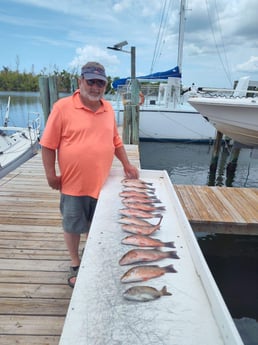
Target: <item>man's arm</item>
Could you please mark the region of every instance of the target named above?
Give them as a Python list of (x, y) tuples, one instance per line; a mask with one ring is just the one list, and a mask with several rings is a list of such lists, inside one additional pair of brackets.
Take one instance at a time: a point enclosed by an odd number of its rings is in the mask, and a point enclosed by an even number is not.
[(42, 146), (42, 159), (44, 167), (47, 180), (50, 187), (54, 189), (59, 190), (61, 189), (61, 177), (56, 175), (55, 162), (56, 164), (56, 151)]
[(131, 179), (139, 178), (139, 172), (137, 168), (138, 167), (136, 167), (130, 163), (126, 152), (124, 146), (121, 146), (115, 149), (115, 155), (121, 162), (123, 166), (125, 174), (127, 178), (133, 178)]

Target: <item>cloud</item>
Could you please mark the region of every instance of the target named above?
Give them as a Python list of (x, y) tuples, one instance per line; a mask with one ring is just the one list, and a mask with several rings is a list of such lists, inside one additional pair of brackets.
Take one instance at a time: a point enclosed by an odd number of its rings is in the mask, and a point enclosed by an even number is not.
[(240, 72), (251, 73), (258, 73), (258, 56), (251, 56), (249, 60), (241, 64), (239, 64), (236, 66), (236, 70)]
[(69, 66), (73, 71), (78, 72), (83, 65), (89, 61), (95, 61), (99, 62), (104, 65), (107, 69), (107, 74), (110, 74), (108, 70), (109, 69), (113, 69), (115, 65), (119, 64), (119, 61), (116, 55), (110, 54), (106, 51), (96, 46), (90, 45), (84, 45), (86, 46), (82, 47), (76, 49), (76, 53), (74, 59), (70, 62)]

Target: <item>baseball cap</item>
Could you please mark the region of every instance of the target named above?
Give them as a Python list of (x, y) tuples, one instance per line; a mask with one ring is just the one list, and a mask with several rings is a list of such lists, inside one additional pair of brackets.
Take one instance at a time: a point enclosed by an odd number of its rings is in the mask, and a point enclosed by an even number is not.
[(86, 79), (98, 79), (102, 80), (107, 81), (107, 76), (106, 78), (105, 70), (104, 66), (97, 62), (89, 62), (83, 66), (81, 70), (81, 75)]

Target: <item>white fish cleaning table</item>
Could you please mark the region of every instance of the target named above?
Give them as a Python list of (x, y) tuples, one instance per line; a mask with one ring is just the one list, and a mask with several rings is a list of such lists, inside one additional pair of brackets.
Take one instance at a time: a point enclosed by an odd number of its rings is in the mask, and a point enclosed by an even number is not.
[[(211, 274), (201, 252), (190, 225), (180, 204), (172, 184), (166, 172), (162, 171), (140, 170), (140, 178), (148, 182), (152, 182), (155, 189), (155, 194), (166, 208), (160, 229), (152, 236), (166, 242), (174, 240), (179, 259), (165, 259), (152, 263), (162, 267), (170, 264), (174, 265), (178, 273), (167, 273), (161, 277), (138, 283), (122, 284), (119, 279), (128, 269), (137, 265), (119, 266), (119, 259), (128, 251), (134, 247), (121, 244), (121, 240), (129, 234), (121, 229), (119, 210), (123, 205), (118, 194), (123, 188), (121, 181), (123, 177), (123, 171), (119, 169), (113, 169), (101, 193), (90, 232), (66, 318), (59, 345), (177, 345), (218, 345), (222, 344), (233, 345), (244, 345)], [(135, 302), (124, 299), (123, 292), (130, 287), (136, 285), (146, 285), (161, 289), (165, 284), (173, 296), (163, 296), (155, 301), (145, 302)], [(166, 248), (161, 250), (170, 250)]]

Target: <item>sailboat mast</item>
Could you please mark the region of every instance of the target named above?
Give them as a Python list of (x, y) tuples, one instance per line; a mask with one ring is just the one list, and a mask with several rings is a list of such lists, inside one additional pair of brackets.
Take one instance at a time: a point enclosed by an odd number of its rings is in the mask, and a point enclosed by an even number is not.
[(182, 67), (183, 53), (183, 49), (184, 33), (186, 17), (185, 18), (185, 13), (186, 7), (185, 9), (186, 4), (186, 0), (181, 0), (180, 7), (180, 16), (179, 27), (179, 31), (178, 50), (178, 59), (177, 64), (179, 68), (179, 72), (182, 73)]

